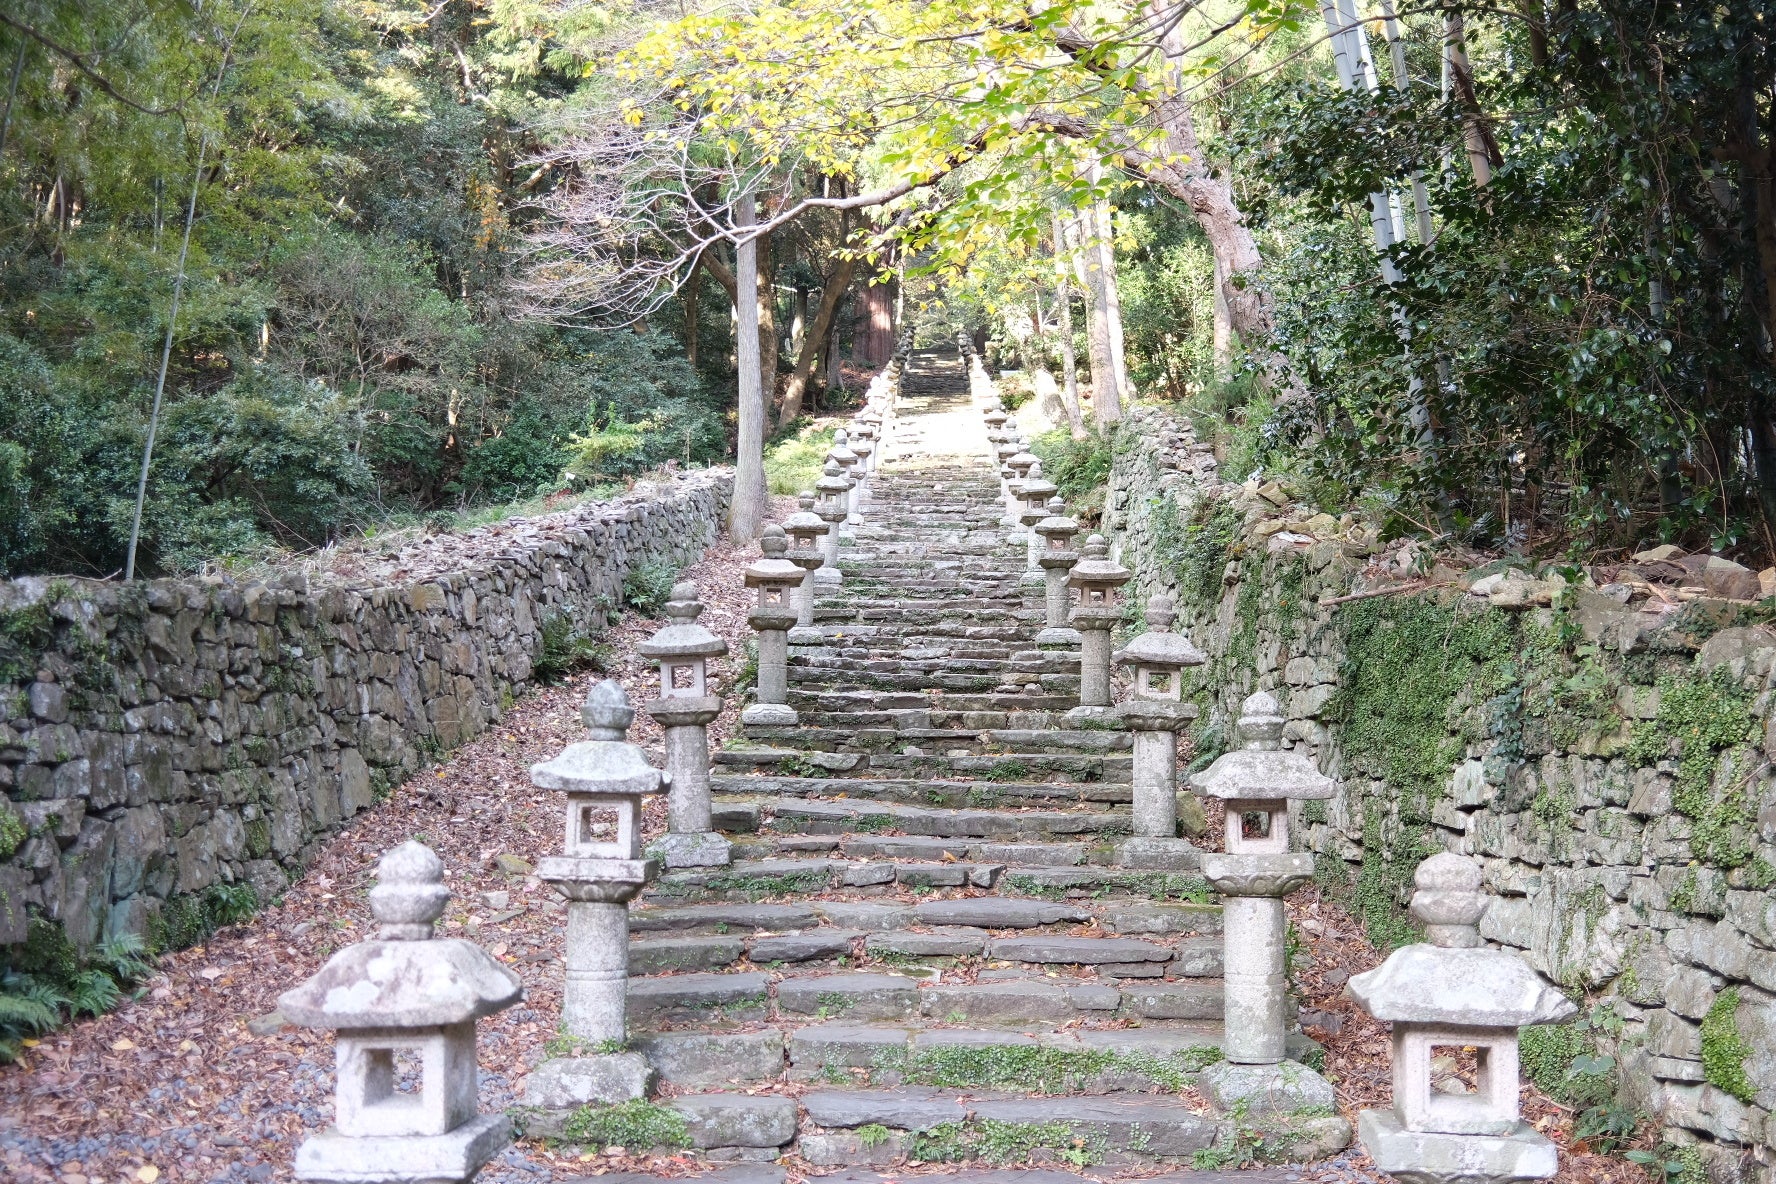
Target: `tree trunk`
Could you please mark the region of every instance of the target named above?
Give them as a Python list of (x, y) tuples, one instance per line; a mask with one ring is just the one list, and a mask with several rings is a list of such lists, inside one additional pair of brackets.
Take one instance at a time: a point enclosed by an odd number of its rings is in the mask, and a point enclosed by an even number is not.
[[(775, 315), (775, 262), (770, 235), (760, 235), (759, 240), (757, 296), (760, 381), (767, 410), (773, 405), (776, 394), (779, 340)], [(759, 476), (762, 483), (762, 468)]]
[(888, 362), (894, 352), (893, 285), (891, 280), (870, 283), (864, 290), (853, 353), (859, 363), (871, 369), (880, 368)]
[(1483, 188), (1489, 185), (1495, 165), (1502, 162), (1496, 143), (1482, 115), (1467, 56), (1463, 18), (1459, 11), (1451, 10), (1445, 17), (1444, 61), (1449, 83), (1463, 113), (1464, 141), (1477, 188)]
[[(840, 347), (840, 317), (836, 313), (827, 333), (824, 349), (824, 374), (822, 390), (825, 395), (841, 388), (843, 380), (842, 371), (842, 363), (843, 359)], [(844, 299), (841, 295), (840, 307), (842, 310)]]
[(1088, 341), (1090, 349), (1093, 386), (1093, 421), (1100, 429), (1116, 422), (1120, 417), (1120, 399), (1115, 361), (1112, 353), (1109, 309), (1102, 256), (1095, 231), (1095, 218), (1090, 210), (1073, 219), (1071, 230), (1075, 248), (1076, 272), (1088, 299)]
[(1056, 300), (1058, 311), (1063, 369), (1063, 402), (1066, 409), (1072, 436), (1081, 440), (1086, 434), (1080, 406), (1072, 308), (1071, 286), (1068, 277), (1069, 266), (1066, 261), (1067, 253), (1061, 220), (1057, 215), (1052, 218), (1053, 244), (1057, 260), (1059, 277)]
[(834, 271), (825, 284), (812, 324), (804, 336), (795, 368), (787, 381), (778, 422), (781, 429), (801, 415), (804, 397), (809, 380), (814, 371), (820, 343), (828, 342), (839, 306), (849, 286), (855, 266), (854, 259), (844, 258), (838, 261)]
[(694, 371), (697, 367), (698, 353), (698, 336), (700, 324), (700, 304), (699, 291), (703, 258), (706, 252), (700, 252), (693, 260), (686, 282), (680, 290), (680, 295), (683, 306), (683, 330), (687, 362)]
[(1123, 402), (1134, 397), (1127, 367), (1122, 314), (1114, 251), (1113, 215), (1108, 201), (1099, 201), (1094, 210), (1095, 235), (1101, 259), (1101, 280), (1104, 291), (1107, 343), (1116, 383), (1116, 402), (1107, 423), (1121, 420)]
[(807, 338), (808, 299), (809, 295), (808, 288), (803, 284), (797, 284), (794, 289), (794, 296), (792, 318), (790, 329), (790, 351), (799, 357), (803, 351)]
[[(738, 439), (736, 473), (728, 523), (730, 540), (738, 546), (756, 538), (762, 521), (764, 500), (763, 447), (765, 416), (765, 395), (762, 380), (759, 302), (756, 298), (759, 280), (757, 238), (737, 245), (735, 276), (737, 293), (753, 294), (753, 298), (736, 300), (737, 324)], [(736, 226), (743, 229), (755, 223), (755, 198), (749, 193), (736, 201)]]
[(1233, 332), (1228, 302), (1225, 295), (1224, 278), (1221, 261), (1217, 255), (1214, 259), (1213, 287), (1212, 372), (1216, 382), (1227, 382), (1232, 375), (1232, 344)]
[[(1196, 134), (1183, 74), (1185, 38), (1174, 26), (1163, 35), (1162, 46), (1165, 56), (1163, 95), (1155, 105), (1155, 115), (1165, 137), (1165, 156), (1151, 162), (1144, 170), (1150, 179), (1190, 207), (1210, 243), (1221, 272), (1220, 290), (1226, 303), (1229, 325), (1249, 351), (1256, 351), (1273, 387), (1297, 396), (1306, 393), (1286, 357), (1268, 347), (1274, 325), (1274, 301), (1261, 282), (1262, 256), (1225, 179), (1216, 177), (1209, 169)], [(1157, 20), (1166, 21), (1171, 11), (1165, 0), (1152, 0), (1151, 10)]]

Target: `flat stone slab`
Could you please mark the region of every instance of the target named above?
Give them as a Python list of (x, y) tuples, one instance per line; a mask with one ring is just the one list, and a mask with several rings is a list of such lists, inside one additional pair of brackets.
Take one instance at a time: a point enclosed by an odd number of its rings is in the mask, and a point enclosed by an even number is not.
[(865, 950), (872, 954), (897, 954), (913, 956), (973, 956), (981, 954), (987, 945), (988, 935), (986, 931), (967, 927), (950, 927), (932, 932), (894, 931), (870, 935), (865, 942)]
[(1289, 1114), (1312, 1108), (1333, 1108), (1336, 1100), (1332, 1085), (1311, 1068), (1289, 1061), (1271, 1065), (1238, 1064), (1222, 1061), (1206, 1067), (1199, 1075), (1196, 1086), (1222, 1113), (1231, 1113), (1243, 1103), (1246, 1113), (1254, 1115)]
[(783, 1033), (775, 1028), (754, 1032), (718, 1033), (667, 1033), (638, 1038), (634, 1046), (658, 1072), (662, 1082), (682, 1088), (706, 1088), (734, 1082), (751, 1082), (777, 1079), (784, 1071), (785, 1049)]
[(915, 919), (911, 905), (878, 904), (869, 900), (820, 900), (812, 906), (829, 924), (844, 928), (860, 928), (869, 932), (878, 932), (887, 928), (907, 928)]
[(1358, 1114), (1358, 1138), (1377, 1168), (1409, 1184), (1430, 1184), (1459, 1177), (1494, 1182), (1543, 1179), (1555, 1176), (1558, 1167), (1556, 1146), (1526, 1123), (1520, 1123), (1516, 1132), (1508, 1136), (1458, 1135), (1406, 1131), (1393, 1111), (1363, 1110)]
[(1086, 863), (1090, 855), (1092, 845), (1084, 843), (989, 843), (978, 845), (972, 849), (972, 856), (978, 860), (1022, 866), (1072, 866)]
[(915, 1014), (919, 1006), (919, 990), (915, 980), (899, 975), (857, 973), (802, 977), (782, 980), (778, 985), (777, 998), (780, 1010), (817, 1015), (823, 1007), (834, 1018), (858, 1019), (897, 1019)]
[(629, 926), (632, 931), (649, 931), (702, 928), (726, 925), (735, 929), (779, 931), (809, 928), (819, 925), (819, 918), (813, 909), (804, 905), (757, 904), (668, 905), (629, 909)]
[(797, 962), (836, 957), (851, 954), (854, 939), (863, 935), (858, 931), (834, 929), (819, 929), (809, 933), (754, 938), (749, 947), (749, 956), (754, 963)]
[(1064, 922), (1082, 922), (1090, 919), (1090, 913), (1075, 906), (1039, 901), (997, 897), (981, 897), (972, 899), (924, 902), (914, 907), (917, 921), (924, 924), (970, 926), (986, 929), (1029, 928)]
[(924, 1131), (944, 1124), (964, 1121), (968, 1113), (959, 1097), (954, 1093), (920, 1087), (903, 1087), (883, 1090), (826, 1090), (809, 1092), (801, 1098), (810, 1120), (823, 1127), (853, 1128), (873, 1124), (909, 1131)]
[(571, 1109), (590, 1104), (618, 1103), (647, 1097), (655, 1074), (648, 1059), (634, 1051), (573, 1058), (556, 1058), (545, 1061), (526, 1077), (524, 1085), (524, 1104), (552, 1110)]
[(988, 957), (996, 959), (1029, 963), (1094, 965), (1111, 963), (1164, 962), (1171, 960), (1172, 951), (1165, 946), (1128, 938), (1049, 937), (996, 938), (988, 947)]
[(698, 1150), (722, 1147), (771, 1148), (784, 1146), (794, 1139), (797, 1128), (797, 1109), (794, 1098), (718, 1093), (680, 1096), (666, 1103), (685, 1116), (689, 1143)]
[(699, 971), (732, 964), (741, 958), (745, 950), (739, 937), (685, 936), (631, 941), (629, 945), (630, 974), (635, 975), (650, 975), (673, 971)]
[(1146, 1095), (1085, 1096), (984, 1098), (968, 1103), (975, 1118), (1022, 1124), (1064, 1123), (1077, 1136), (1102, 1139), (1108, 1151), (1132, 1150), (1148, 1156), (1186, 1156), (1215, 1145), (1223, 1132), (1221, 1122), (1195, 1113), (1180, 1099)]
[(1074, 1018), (1078, 1012), (1069, 990), (1050, 982), (1027, 980), (1023, 981), (953, 985), (939, 984), (922, 991), (920, 998), (922, 1014), (935, 1019), (989, 1022), (1016, 1020), (1059, 1021)]
[(1121, 905), (1107, 905), (1102, 909), (1101, 918), (1105, 927), (1118, 934), (1218, 934), (1222, 932), (1222, 911), (1219, 905), (1141, 903)]
[(904, 1052), (912, 1033), (909, 1028), (865, 1026), (841, 1023), (813, 1024), (791, 1033), (789, 1052), (791, 1061), (797, 1068), (816, 1070), (824, 1068), (873, 1068), (882, 1053)]
[(851, 858), (864, 858), (942, 860), (947, 854), (956, 859), (966, 858), (970, 848), (969, 841), (917, 836), (887, 836), (889, 837), (847, 838), (842, 845), (842, 853)]
[(714, 973), (695, 973), (667, 977), (630, 979), (627, 992), (628, 1008), (631, 1015), (655, 1015), (678, 1009), (698, 1009), (738, 1005), (764, 1005), (767, 995), (768, 977), (761, 973), (718, 974)]
[(1121, 987), (1123, 1009), (1130, 1014), (1149, 1019), (1219, 1020), (1223, 1013), (1223, 990), (1220, 981), (1198, 981), (1162, 982), (1125, 982)]
[(1150, 870), (1184, 872), (1195, 872), (1201, 868), (1203, 852), (1187, 840), (1136, 836), (1122, 840), (1116, 845), (1115, 864), (1119, 867), (1135, 870)]

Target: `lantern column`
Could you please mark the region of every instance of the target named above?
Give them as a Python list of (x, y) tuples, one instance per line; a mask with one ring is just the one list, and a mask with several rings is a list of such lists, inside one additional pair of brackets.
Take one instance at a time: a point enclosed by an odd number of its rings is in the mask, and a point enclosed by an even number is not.
[(643, 796), (660, 792), (665, 775), (648, 765), (642, 750), (625, 739), (635, 714), (621, 685), (609, 679), (592, 687), (580, 712), (590, 736), (530, 769), (532, 783), (540, 789), (566, 792), (564, 854), (540, 859), (536, 874), (568, 900), (561, 1028), (595, 1050), (589, 1055), (553, 1058), (538, 1066), (526, 1079), (526, 1102), (548, 1110), (645, 1098), (653, 1077), (646, 1058), (634, 1052), (597, 1052), (598, 1048), (620, 1047), (626, 1040), (626, 1003), (629, 972), (627, 905), (660, 870), (657, 861), (642, 859), (641, 812)]
[(1204, 856), (1202, 869), (1211, 886), (1224, 897), (1226, 1006), (1224, 1052), (1230, 1063), (1274, 1066), (1285, 1059), (1287, 988), (1284, 960), (1286, 929), (1283, 898), (1313, 879), (1314, 856), (1289, 850), (1288, 804), (1291, 799), (1327, 799), (1336, 787), (1305, 754), (1282, 749), (1281, 738), (1285, 722), (1272, 695), (1260, 691), (1245, 699), (1237, 728), (1244, 747), (1223, 755), (1191, 782), (1197, 790), (1226, 802), (1225, 853)]
[(812, 574), (816, 583), (828, 586), (842, 585), (842, 575), (839, 565), (840, 528), (848, 513), (847, 496), (851, 486), (840, 464), (829, 457), (825, 465), (822, 476), (816, 483), (816, 491), (819, 496), (816, 513), (830, 527), (824, 539), (825, 553), (822, 565)]
[(1118, 845), (1116, 861), (1119, 865), (1150, 870), (1197, 870), (1202, 853), (1192, 844), (1177, 837), (1177, 803), (1176, 732), (1198, 716), (1196, 705), (1182, 700), (1183, 669), (1204, 664), (1206, 658), (1184, 635), (1170, 631), (1175, 618), (1171, 598), (1162, 594), (1151, 597), (1145, 616), (1149, 628), (1114, 655), (1114, 661), (1133, 669), (1133, 694), (1116, 708), (1119, 721), (1134, 733), (1132, 826), (1134, 836)]
[(1035, 587), (1044, 585), (1043, 569), (1038, 561), (1045, 542), (1036, 529), (1037, 525), (1048, 516), (1047, 501), (1058, 492), (1058, 486), (1044, 478), (1039, 462), (1031, 466), (1019, 493), (1023, 504), (1019, 518), (1026, 531), (1026, 571), (1020, 579), (1020, 586)]
[(720, 712), (723, 699), (707, 690), (707, 661), (727, 653), (726, 643), (695, 622), (703, 611), (693, 582), (676, 583), (665, 608), (669, 623), (636, 649), (639, 654), (659, 662), (661, 696), (643, 707), (664, 731), (669, 785), (668, 807), (669, 833), (660, 841), (665, 863), (668, 868), (727, 865), (731, 859), (729, 841), (713, 831), (706, 727)]
[(766, 527), (759, 542), (763, 558), (749, 566), (744, 574), (745, 585), (758, 590), (758, 600), (747, 621), (758, 633), (758, 651), (756, 701), (741, 712), (741, 724), (756, 726), (795, 726), (799, 714), (787, 704), (787, 631), (798, 622), (792, 599), (793, 590), (805, 579), (802, 569), (785, 557), (789, 544), (783, 528), (774, 524)]
[(1078, 529), (1078, 522), (1065, 514), (1065, 502), (1056, 495), (1047, 504), (1047, 515), (1032, 528), (1045, 544), (1037, 558), (1045, 580), (1045, 628), (1034, 638), (1039, 649), (1071, 648), (1080, 644), (1081, 634), (1067, 624), (1069, 604), (1068, 574), (1081, 556), (1070, 547)]
[(1101, 535), (1094, 534), (1088, 538), (1083, 550), (1084, 558), (1074, 565), (1068, 577), (1069, 586), (1078, 590), (1079, 598), (1071, 614), (1071, 625), (1081, 633), (1081, 663), (1079, 705), (1065, 714), (1066, 722), (1075, 723), (1082, 719), (1102, 720), (1110, 717), (1111, 692), (1110, 681), (1111, 633), (1123, 618), (1118, 589), (1132, 577), (1130, 572), (1108, 558), (1108, 545)]
[[(815, 572), (823, 566), (822, 541), (831, 528), (813, 511), (816, 496), (810, 491), (803, 491), (798, 496), (799, 509), (786, 518), (783, 527), (791, 542), (786, 557), (804, 573), (797, 596), (797, 629), (810, 629), (814, 626)], [(794, 643), (800, 643), (793, 632), (787, 640)], [(818, 644), (820, 637), (809, 638), (809, 644)]]

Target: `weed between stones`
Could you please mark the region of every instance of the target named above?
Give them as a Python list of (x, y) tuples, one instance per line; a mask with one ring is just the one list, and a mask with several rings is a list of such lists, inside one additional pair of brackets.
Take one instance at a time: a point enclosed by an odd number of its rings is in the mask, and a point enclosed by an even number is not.
[(908, 1158), (930, 1162), (957, 1162), (980, 1160), (992, 1163), (1025, 1162), (1037, 1149), (1052, 1152), (1056, 1157), (1075, 1166), (1083, 1166), (1103, 1157), (1104, 1147), (1102, 1138), (1088, 1140), (1074, 1135), (1070, 1127), (1060, 1122), (1034, 1124), (972, 1118), (959, 1123), (948, 1123), (914, 1134)]
[(640, 1100), (601, 1107), (584, 1106), (575, 1111), (563, 1125), (563, 1141), (596, 1146), (620, 1146), (626, 1149), (682, 1148), (689, 1145), (686, 1119), (677, 1110)]
[(884, 1072), (899, 1071), (908, 1083), (944, 1088), (987, 1088), (1012, 1087), (1032, 1093), (1055, 1094), (1079, 1092), (1086, 1085), (1110, 1072), (1122, 1072), (1143, 1077), (1170, 1093), (1180, 1092), (1202, 1068), (1221, 1059), (1219, 1048), (1200, 1046), (1167, 1056), (1123, 1053), (1107, 1050), (1074, 1050), (1025, 1046), (956, 1046), (928, 1049), (909, 1055), (901, 1050), (886, 1050), (875, 1058), (874, 1069)]
[(1723, 991), (1718, 995), (1703, 1020), (1701, 1027), (1701, 1048), (1705, 1079), (1743, 1103), (1752, 1103), (1757, 1092), (1744, 1067), (1753, 1050), (1738, 1030), (1736, 1019), (1740, 998), (1738, 989), (1734, 987)]

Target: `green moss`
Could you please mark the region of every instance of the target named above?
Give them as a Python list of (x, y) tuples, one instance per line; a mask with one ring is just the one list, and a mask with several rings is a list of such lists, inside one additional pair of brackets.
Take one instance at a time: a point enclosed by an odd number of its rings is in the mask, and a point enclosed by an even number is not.
[(0, 800), (0, 860), (12, 856), (28, 837), (28, 830), (21, 816), (5, 801)]
[(1743, 1066), (1753, 1051), (1737, 1028), (1736, 1012), (1740, 1001), (1738, 988), (1729, 988), (1718, 995), (1701, 1023), (1701, 1049), (1705, 1080), (1744, 1103), (1752, 1103), (1757, 1092)]
[(641, 1100), (637, 1100), (601, 1107), (584, 1106), (575, 1111), (563, 1126), (563, 1138), (569, 1142), (603, 1147), (620, 1146), (628, 1150), (688, 1147), (689, 1141), (686, 1119), (678, 1110)]
[(887, 813), (863, 813), (852, 816), (849, 829), (862, 833), (882, 833), (893, 829), (896, 824), (895, 816)]
[(249, 856), (254, 859), (264, 859), (271, 851), (271, 828), (269, 818), (259, 817), (245, 823), (246, 846)]
[(1679, 762), (1672, 795), (1673, 809), (1694, 821), (1690, 840), (1692, 856), (1708, 865), (1723, 868), (1741, 867), (1753, 858), (1754, 815), (1737, 770), (1741, 762), (1731, 757), (1723, 770), (1722, 752), (1753, 739), (1752, 695), (1733, 681), (1724, 667), (1707, 676), (1661, 677), (1658, 682), (1660, 697), (1656, 718), (1635, 725), (1627, 755), (1637, 764), (1646, 765), (1674, 755)]
[(899, 1055), (901, 1064), (877, 1064), (878, 1069), (899, 1068), (906, 1082), (942, 1088), (1011, 1088), (1039, 1094), (1077, 1093), (1106, 1073), (1121, 1071), (1144, 1077), (1165, 1091), (1180, 1092), (1201, 1068), (1220, 1059), (1220, 1051), (1207, 1045), (1169, 1056), (1119, 1053), (1107, 1050), (1071, 1050), (1033, 1046), (945, 1046)]
[(972, 1118), (960, 1123), (946, 1123), (914, 1135), (908, 1158), (932, 1162), (960, 1162), (978, 1160), (994, 1164), (1024, 1162), (1039, 1150), (1051, 1152), (1058, 1158), (1079, 1167), (1102, 1158), (1104, 1148), (1098, 1140), (1089, 1141), (1076, 1136), (1067, 1124), (1059, 1122), (1034, 1124)]
[(1547, 1094), (1564, 1105), (1581, 1108), (1601, 1105), (1615, 1094), (1615, 1060), (1600, 1053), (1597, 1038), (1599, 1027), (1589, 1015), (1567, 1023), (1533, 1025), (1521, 1029), (1519, 1051), (1521, 1072)]
[(247, 920), (258, 910), (260, 903), (256, 892), (250, 885), (217, 883), (197, 893), (170, 898), (150, 924), (149, 947), (159, 953), (184, 949), (203, 942), (221, 928)]
[(1014, 760), (998, 760), (983, 774), (987, 780), (997, 782), (1015, 782), (1027, 780), (1030, 774), (1027, 765)]
[(1237, 542), (1242, 523), (1240, 514), (1225, 500), (1206, 496), (1195, 503), (1187, 517), (1168, 494), (1153, 497), (1147, 504), (1156, 565), (1175, 574), (1182, 603), (1200, 614), (1208, 611), (1221, 600), (1225, 567)]
[(778, 875), (721, 875), (712, 877), (705, 885), (707, 892), (755, 899), (776, 895), (788, 895), (819, 892), (830, 886), (830, 875), (821, 871), (805, 871)]
[(51, 614), (52, 598), (47, 594), (36, 603), (19, 609), (0, 612), (0, 682), (24, 681), (33, 676), (37, 669), (39, 658), (54, 642), (54, 622)]

